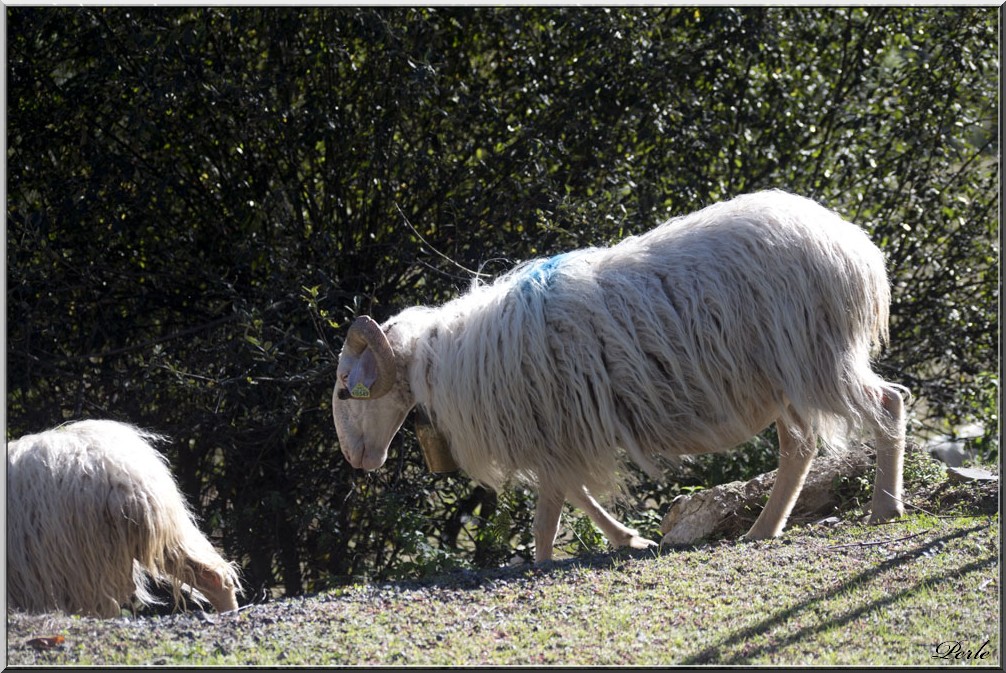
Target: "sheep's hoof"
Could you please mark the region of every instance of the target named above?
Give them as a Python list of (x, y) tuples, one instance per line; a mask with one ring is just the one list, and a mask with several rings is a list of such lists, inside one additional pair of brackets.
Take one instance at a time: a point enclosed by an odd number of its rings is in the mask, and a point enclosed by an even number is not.
[(540, 555), (536, 553), (533, 563), (534, 566), (548, 566), (552, 565), (553, 561), (553, 555), (551, 549), (547, 555)]
[(900, 518), (904, 513), (903, 507), (898, 502), (893, 505), (884, 507), (876, 507), (871, 515), (869, 519), (869, 524), (874, 525), (886, 523)]
[(638, 536), (634, 536), (628, 541), (627, 546), (631, 548), (640, 550), (658, 546), (657, 542)]
[(757, 521), (740, 539), (744, 541), (754, 541), (767, 540), (779, 537), (784, 529), (785, 521), (780, 525), (776, 526), (760, 525), (761, 521)]

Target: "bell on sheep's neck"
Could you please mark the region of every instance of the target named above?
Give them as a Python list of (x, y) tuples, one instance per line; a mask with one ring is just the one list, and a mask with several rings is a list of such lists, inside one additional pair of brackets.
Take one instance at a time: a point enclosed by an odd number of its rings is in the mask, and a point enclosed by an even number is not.
[(438, 431), (425, 411), (422, 407), (417, 407), (416, 414), (416, 434), (423, 452), (428, 469), (434, 473), (450, 473), (459, 469), (451, 453), (449, 443), (445, 436)]

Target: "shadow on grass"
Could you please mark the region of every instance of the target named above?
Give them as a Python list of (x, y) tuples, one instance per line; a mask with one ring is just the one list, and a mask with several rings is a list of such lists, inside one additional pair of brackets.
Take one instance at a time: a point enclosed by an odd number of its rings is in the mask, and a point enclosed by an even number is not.
[(585, 553), (575, 556), (538, 563), (527, 562), (509, 565), (498, 568), (455, 570), (439, 575), (411, 580), (391, 580), (380, 583), (405, 588), (419, 589), (423, 587), (434, 587), (444, 589), (469, 590), (484, 589), (500, 582), (530, 580), (574, 569), (605, 569), (616, 568), (632, 559), (656, 559), (661, 553), (654, 549), (639, 550), (626, 548), (621, 548), (608, 551)]
[(939, 576), (923, 578), (913, 587), (871, 602), (832, 619), (804, 627), (764, 645), (723, 656), (723, 652), (759, 636), (765, 635), (817, 604), (838, 598), (898, 567), (913, 562), (928, 552), (935, 553), (947, 542), (987, 528), (994, 524), (990, 522), (932, 539), (910, 551), (888, 560), (847, 580), (839, 587), (823, 592), (726, 637), (681, 661), (682, 665), (712, 664), (727, 665), (742, 665), (768, 652), (788, 646), (827, 630), (848, 624), (913, 594), (934, 583), (958, 579), (966, 574), (994, 566), (998, 561), (997, 556), (992, 555), (968, 564)]

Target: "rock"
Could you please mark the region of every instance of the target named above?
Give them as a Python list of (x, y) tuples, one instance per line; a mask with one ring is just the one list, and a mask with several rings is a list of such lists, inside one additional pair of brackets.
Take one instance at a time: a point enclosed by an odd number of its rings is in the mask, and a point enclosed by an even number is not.
[(998, 481), (998, 476), (987, 470), (978, 468), (947, 467), (948, 480), (957, 483), (965, 483), (979, 481)]

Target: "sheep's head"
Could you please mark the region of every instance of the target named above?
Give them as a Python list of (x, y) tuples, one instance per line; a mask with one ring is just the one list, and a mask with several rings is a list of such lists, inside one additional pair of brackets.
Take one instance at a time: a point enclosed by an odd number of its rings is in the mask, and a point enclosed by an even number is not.
[(400, 377), (391, 341), (378, 324), (368, 316), (360, 316), (352, 324), (347, 334), (337, 369), (337, 380), (333, 394), (333, 416), (342, 452), (353, 467), (372, 471), (385, 463), (390, 442), (404, 421), (414, 402), (404, 374)]

